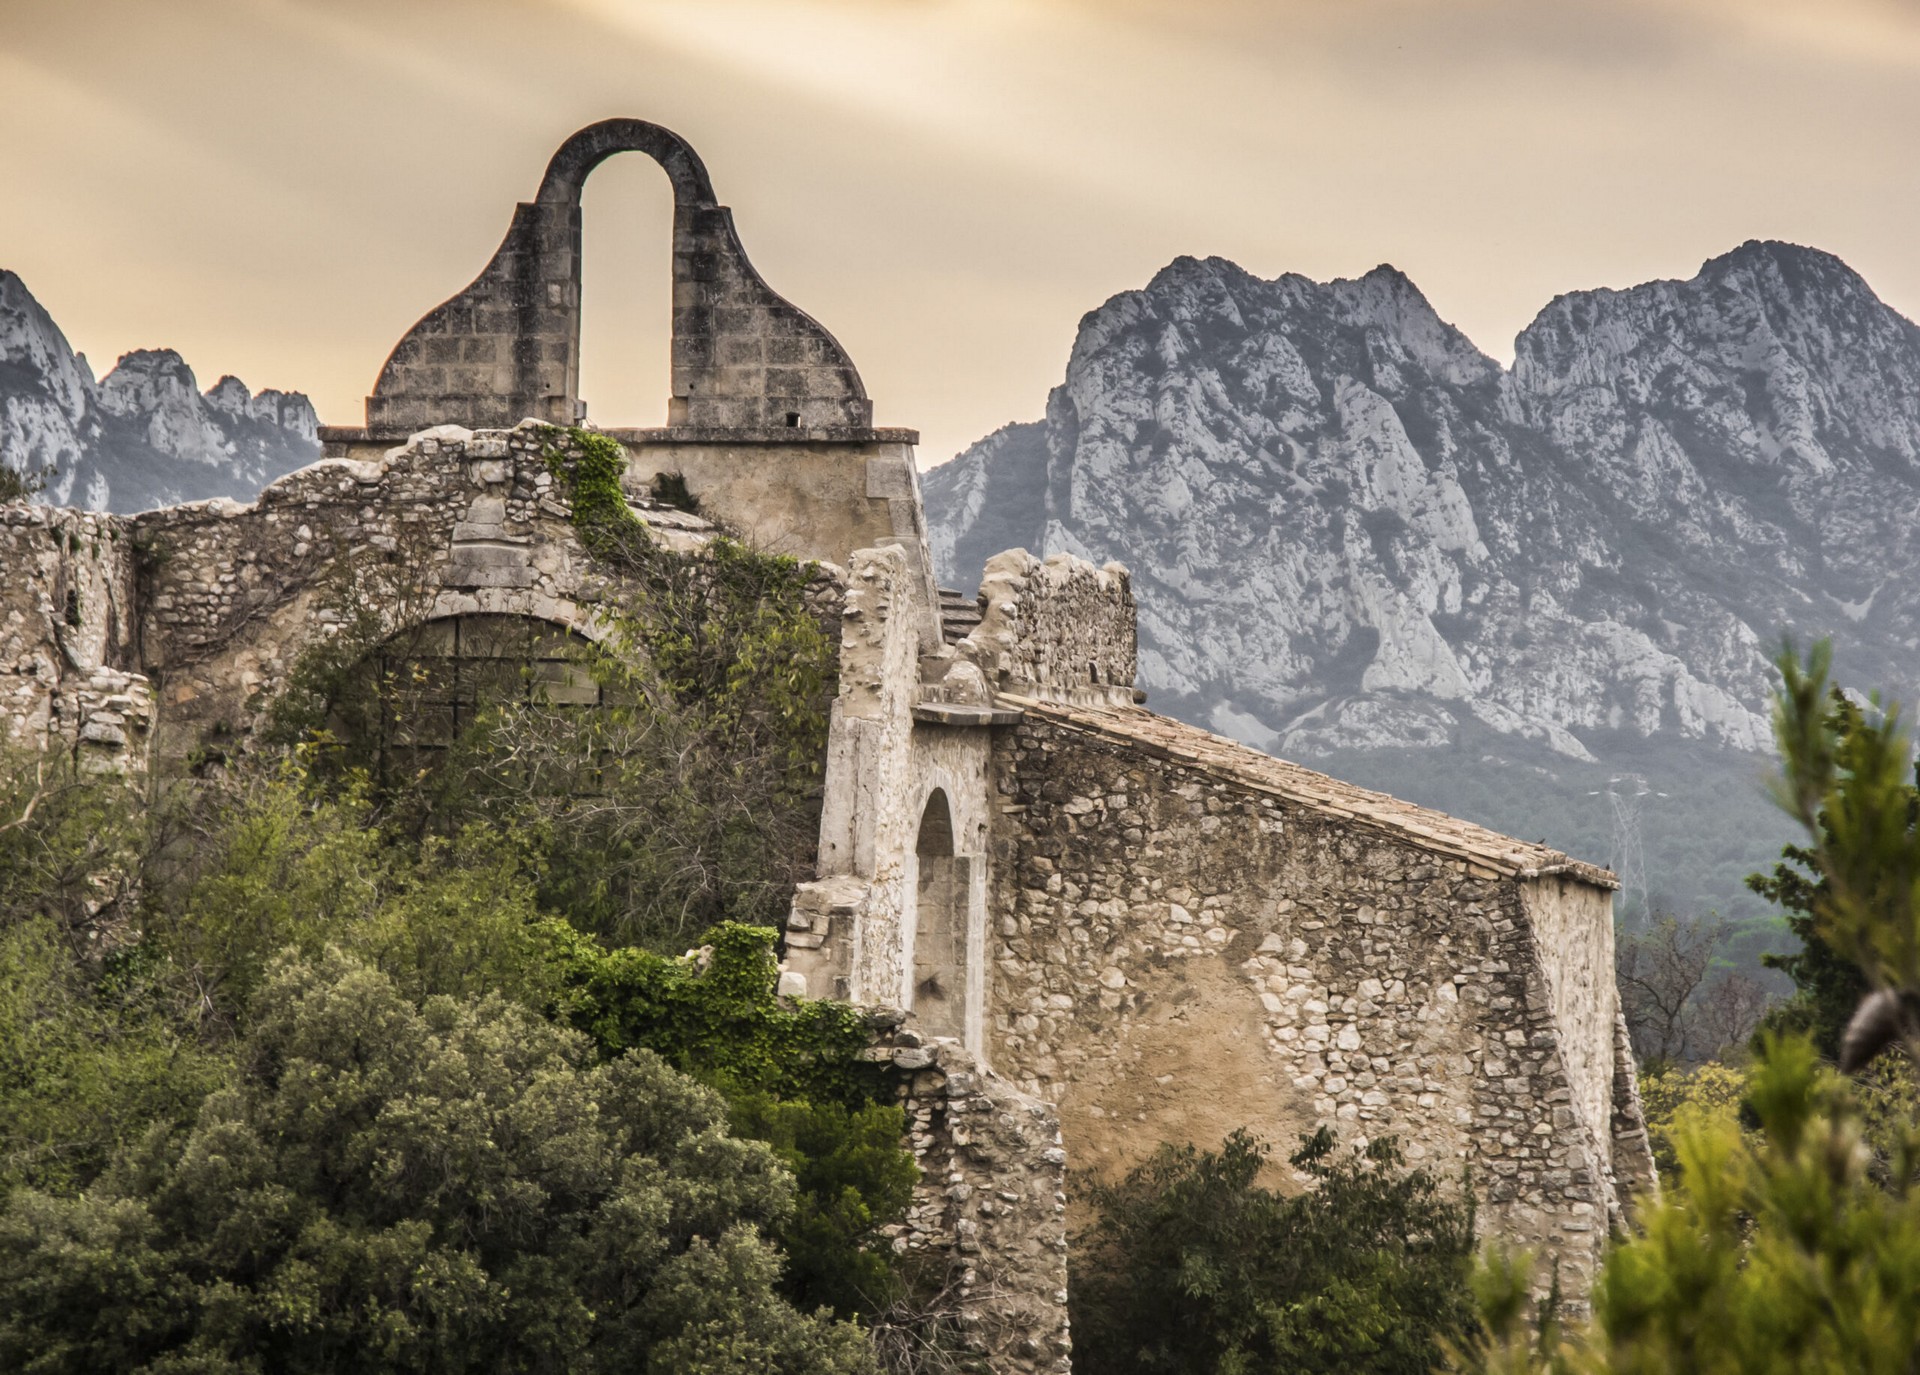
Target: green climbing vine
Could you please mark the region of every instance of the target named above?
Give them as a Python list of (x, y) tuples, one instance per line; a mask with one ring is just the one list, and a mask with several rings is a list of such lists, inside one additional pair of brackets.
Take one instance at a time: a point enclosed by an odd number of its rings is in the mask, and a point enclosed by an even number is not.
[(629, 543), (619, 537), (638, 530), (641, 524), (630, 509), (621, 481), (628, 460), (624, 448), (611, 437), (578, 427), (560, 430), (555, 426), (542, 450), (543, 460), (570, 502), (574, 527), (591, 552), (602, 553)]

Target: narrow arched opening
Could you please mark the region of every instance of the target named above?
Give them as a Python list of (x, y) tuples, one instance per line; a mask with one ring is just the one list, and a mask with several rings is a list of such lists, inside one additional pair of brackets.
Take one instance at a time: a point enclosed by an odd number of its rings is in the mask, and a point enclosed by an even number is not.
[(578, 396), (588, 409), (586, 418), (603, 429), (660, 427), (668, 423), (671, 382), (674, 192), (669, 178), (651, 155), (611, 156), (587, 177), (581, 189), (581, 262)]
[(968, 860), (956, 854), (954, 824), (946, 792), (935, 788), (923, 809), (917, 838), (913, 960), (910, 1005), (930, 1035), (959, 1037), (964, 1034), (967, 991), (967, 952)]

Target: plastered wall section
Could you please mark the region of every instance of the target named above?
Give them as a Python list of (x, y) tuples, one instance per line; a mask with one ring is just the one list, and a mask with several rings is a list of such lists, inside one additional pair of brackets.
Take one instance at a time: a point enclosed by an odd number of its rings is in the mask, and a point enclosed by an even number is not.
[(1605, 924), (1604, 897), (1553, 891), (1164, 758), (1125, 740), (1078, 728), (1036, 704), (996, 744), (989, 1033), (991, 1062), (1026, 1092), (1059, 1103), (1065, 1147), (1075, 1166), (1112, 1176), (1168, 1141), (1211, 1146), (1244, 1125), (1285, 1153), (1322, 1122), (1353, 1142), (1392, 1133), (1414, 1162), (1455, 1178), (1469, 1165), (1482, 1203), (1481, 1228), (1558, 1258), (1565, 1293), (1583, 1303), (1617, 1199), (1606, 1149), (1613, 1106), (1611, 976), (1589, 923)]
[(70, 750), (85, 767), (117, 770), (145, 768), (149, 749), (153, 702), (148, 679), (137, 671), (136, 562), (134, 526), (124, 517), (24, 504), (0, 505), (0, 735), (29, 748)]

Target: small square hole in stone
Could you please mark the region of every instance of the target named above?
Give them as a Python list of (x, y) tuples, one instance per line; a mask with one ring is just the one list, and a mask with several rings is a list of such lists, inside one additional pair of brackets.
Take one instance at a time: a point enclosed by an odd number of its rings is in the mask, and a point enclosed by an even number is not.
[(796, 412), (786, 412), (786, 424), (788, 428), (798, 428), (800, 423), (800, 413)]

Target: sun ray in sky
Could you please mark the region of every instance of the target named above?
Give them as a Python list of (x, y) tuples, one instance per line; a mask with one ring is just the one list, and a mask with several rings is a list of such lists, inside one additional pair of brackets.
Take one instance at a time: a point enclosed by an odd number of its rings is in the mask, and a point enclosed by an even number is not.
[[(1909, 248), (1920, 178), (1907, 146), (1920, 121), (1920, 8), (1906, 0), (1603, 0), (1572, 6), (1517, 0), (577, 0), (241, 0), (12, 0), (0, 10), (0, 265), (17, 270), (100, 366), (127, 348), (171, 344), (204, 373), (311, 391), (327, 420), (353, 421), (387, 346), (416, 316), (478, 270), (556, 143), (576, 126), (615, 113), (658, 119), (694, 139), (769, 279), (828, 322), (861, 361), (884, 423), (920, 426), (933, 462), (1003, 422), (1037, 415), (1083, 313), (1181, 254), (1230, 256), (1258, 274), (1352, 275), (1391, 261), (1493, 356), (1556, 292), (1681, 274), (1748, 237), (1785, 237), (1839, 252), (1907, 314), (1920, 313), (1920, 265)], [(624, 172), (591, 197), (589, 335), (613, 339), (664, 277), (659, 205)], [(665, 340), (629, 341), (588, 377), (597, 417), (641, 419), (660, 405)]]

